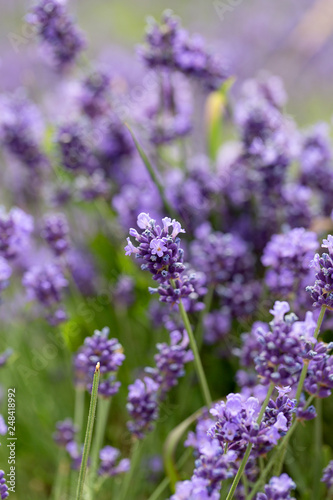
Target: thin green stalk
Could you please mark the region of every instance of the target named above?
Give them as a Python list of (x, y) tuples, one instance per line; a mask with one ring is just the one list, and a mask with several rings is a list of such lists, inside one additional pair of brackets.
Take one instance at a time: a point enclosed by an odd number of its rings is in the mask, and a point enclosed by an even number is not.
[[(232, 484), (227, 497), (226, 500), (230, 500), (233, 498), (235, 491), (242, 476), (244, 472), (245, 467), (251, 452), (253, 445), (252, 443), (249, 443), (246, 450), (243, 458), (237, 473)], [(274, 385), (275, 384), (271, 383), (268, 390), (266, 397), (263, 403), (256, 423), (260, 426), (263, 416), (271, 396), (274, 389)]]
[[(79, 447), (81, 444), (82, 431), (84, 416), (85, 392), (85, 388), (83, 387), (77, 386), (75, 390), (75, 396), (74, 419), (74, 424), (77, 429), (76, 440)], [(72, 470), (70, 476), (70, 499), (74, 499), (76, 494), (78, 475), (78, 470)]]
[(60, 452), (57, 472), (52, 491), (51, 496), (52, 500), (60, 500), (65, 486), (66, 481), (66, 477), (68, 473), (68, 469), (66, 461), (66, 450), (61, 448)]
[(322, 401), (319, 397), (316, 400), (316, 410), (317, 416), (315, 419), (315, 454), (313, 462), (313, 482), (312, 493), (311, 500), (318, 500), (320, 497), (321, 482), (320, 482), (322, 471), (322, 447), (323, 443), (322, 432)]
[(122, 484), (119, 497), (117, 500), (127, 500), (128, 496), (128, 492), (140, 459), (141, 449), (141, 441), (138, 439), (136, 439), (133, 445), (131, 456), (130, 470), (125, 474)]
[(205, 403), (209, 409), (212, 404), (212, 400), (207, 382), (202, 364), (193, 331), (187, 314), (183, 304), (181, 300), (179, 302), (179, 310), (186, 330), (188, 334), (191, 348), (193, 352), (195, 365), (201, 388)]
[(96, 411), (98, 395), (98, 390), (100, 375), (100, 364), (98, 361), (95, 371), (93, 381), (89, 411), (83, 452), (79, 476), (76, 496), (76, 500), (81, 500), (82, 498), (85, 481), (87, 466), (88, 458), (90, 450), (92, 436)]
[(104, 439), (108, 416), (111, 402), (111, 398), (107, 398), (99, 397), (99, 401), (97, 413), (96, 423), (96, 427), (92, 447), (91, 458), (90, 477), (90, 481), (92, 484), (94, 483), (98, 465), (99, 452), (102, 447)]

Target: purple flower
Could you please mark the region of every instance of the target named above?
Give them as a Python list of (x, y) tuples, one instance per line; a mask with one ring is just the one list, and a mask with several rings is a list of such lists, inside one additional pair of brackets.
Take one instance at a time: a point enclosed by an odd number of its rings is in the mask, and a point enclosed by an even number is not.
[(62, 126), (58, 129), (56, 141), (60, 155), (60, 160), (63, 166), (67, 169), (74, 172), (80, 171), (87, 172), (90, 174), (96, 170), (98, 166), (98, 164), (93, 151), (91, 145), (88, 141), (87, 132), (84, 126), (76, 122), (72, 122)]
[(8, 490), (8, 488), (6, 484), (5, 473), (3, 470), (0, 470), (0, 490), (1, 500), (2, 500), (6, 499), (9, 495)]
[(6, 435), (8, 429), (3, 416), (0, 413), (0, 435)]
[(328, 235), (327, 239), (323, 240), (322, 248), (327, 248), (328, 253), (323, 253), (321, 256), (317, 253), (311, 263), (316, 272), (316, 280), (314, 286), (308, 286), (307, 290), (310, 294), (313, 301), (313, 306), (318, 307), (325, 306), (329, 308), (333, 308), (333, 235)]
[(8, 286), (9, 282), (9, 279), (12, 273), (12, 269), (4, 258), (0, 256), (0, 291), (4, 289)]
[(322, 483), (323, 481), (329, 489), (333, 487), (333, 460), (331, 461), (330, 461), (328, 465), (323, 471), (323, 475), (321, 479)]
[(130, 432), (139, 439), (143, 438), (146, 432), (151, 430), (153, 426), (153, 422), (158, 418), (158, 396), (159, 384), (149, 377), (144, 377), (144, 380), (138, 379), (133, 384), (129, 386), (129, 390), (126, 408), (128, 411), (131, 418), (127, 425)]
[(36, 174), (36, 169), (40, 169), (48, 165), (48, 161), (41, 149), (40, 142), (42, 127), (41, 119), (37, 107), (23, 96), (19, 95), (1, 97), (0, 103), (0, 143), (9, 153), (15, 157), (25, 166)]
[(0, 208), (0, 254), (6, 259), (12, 259), (23, 253), (27, 246), (29, 239), (34, 227), (34, 222), (32, 217), (19, 208), (13, 207), (7, 214), (2, 206)]
[(190, 480), (183, 481), (176, 484), (176, 493), (170, 497), (170, 500), (219, 500), (220, 496), (220, 492), (214, 489), (210, 495), (209, 488), (209, 480), (204, 479), (199, 477), (194, 477)]
[(104, 397), (109, 397), (117, 393), (120, 386), (120, 382), (116, 381), (116, 375), (125, 358), (122, 347), (118, 340), (114, 338), (110, 339), (108, 338), (110, 330), (107, 326), (100, 331), (95, 330), (93, 336), (86, 338), (83, 345), (74, 356), (75, 381), (77, 385), (82, 385), (91, 391), (92, 387), (92, 380), (97, 362), (100, 362), (100, 368), (101, 378), (99, 386), (99, 394)]
[(77, 29), (67, 12), (63, 1), (59, 0), (39, 0), (39, 2), (34, 8), (31, 14), (27, 16), (28, 21), (36, 27), (38, 35), (45, 44), (50, 50), (57, 68), (61, 70), (73, 63), (85, 45), (82, 35)]
[(309, 266), (315, 251), (318, 247), (318, 241), (315, 233), (307, 231), (303, 228), (295, 228), (284, 234), (280, 235), (274, 235), (266, 247), (262, 259), (263, 265), (270, 268), (266, 274), (266, 283), (271, 292), (285, 296), (294, 291), (298, 290), (299, 285), (309, 274)]
[(73, 423), (71, 419), (67, 419), (63, 421), (57, 422), (56, 427), (56, 431), (53, 436), (54, 440), (58, 446), (66, 448), (66, 447), (70, 442), (74, 441), (77, 430)]
[(265, 487), (265, 494), (258, 494), (256, 498), (258, 500), (296, 500), (290, 496), (291, 490), (295, 489), (296, 485), (286, 473), (285, 473), (278, 477), (272, 477), (269, 482)]
[(67, 287), (68, 283), (64, 276), (62, 269), (58, 264), (51, 263), (38, 266), (39, 265), (33, 267), (24, 274), (22, 281), (23, 285), (26, 289), (29, 298), (37, 301), (45, 307), (51, 307), (58, 304), (61, 300), (61, 293), (63, 289)]
[(90, 119), (94, 119), (105, 114), (109, 110), (110, 106), (108, 99), (109, 92), (111, 88), (111, 81), (110, 77), (106, 72), (100, 71), (94, 71), (86, 77), (82, 84), (80, 91), (79, 100), (80, 107), (83, 113), (87, 115)]
[(112, 477), (117, 475), (123, 473), (127, 472), (130, 468), (130, 460), (126, 459), (118, 460), (120, 454), (119, 450), (110, 446), (106, 446), (100, 450), (99, 456), (101, 461), (100, 466), (98, 473), (100, 475), (106, 475)]
[(156, 239), (151, 240), (150, 242), (151, 254), (154, 255), (158, 255), (156, 256), (161, 257), (163, 256), (165, 251), (167, 251), (167, 248), (164, 243), (162, 239), (154, 238)]
[(69, 246), (68, 236), (69, 232), (69, 228), (66, 216), (60, 213), (58, 214), (53, 214), (45, 216), (43, 220), (43, 227), (41, 232), (41, 236), (45, 239), (57, 257), (63, 254), (68, 250)]
[(153, 19), (149, 19), (149, 23), (146, 32), (146, 43), (139, 48), (139, 54), (147, 66), (151, 68), (166, 68), (178, 71), (185, 75), (200, 80), (204, 86), (210, 90), (218, 89), (228, 76), (218, 59), (207, 51), (203, 39), (198, 35), (191, 36), (181, 27), (179, 19), (173, 15), (172, 11), (168, 10), (162, 14), (162, 21), (160, 25)]

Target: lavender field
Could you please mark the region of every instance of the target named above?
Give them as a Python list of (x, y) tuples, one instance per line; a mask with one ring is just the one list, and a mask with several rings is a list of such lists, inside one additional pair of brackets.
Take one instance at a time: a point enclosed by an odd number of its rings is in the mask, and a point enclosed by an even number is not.
[(333, 45), (333, 1), (267, 2), (263, 0), (167, 1), (0, 0), (0, 498), (18, 500), (333, 500), (333, 494), (333, 178), (332, 117)]

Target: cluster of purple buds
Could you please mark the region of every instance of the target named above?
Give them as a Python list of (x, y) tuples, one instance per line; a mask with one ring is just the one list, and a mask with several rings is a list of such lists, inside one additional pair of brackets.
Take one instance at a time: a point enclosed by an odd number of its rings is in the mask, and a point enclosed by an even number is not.
[(328, 308), (333, 309), (333, 235), (328, 235), (327, 239), (323, 240), (322, 247), (327, 249), (329, 253), (323, 253), (321, 257), (317, 252), (311, 264), (314, 269), (315, 269), (316, 275), (315, 285), (307, 287), (307, 290), (311, 295), (314, 307), (320, 307), (325, 306)]
[(87, 115), (90, 119), (94, 119), (105, 114), (109, 110), (108, 97), (111, 82), (110, 77), (106, 72), (100, 71), (95, 71), (88, 76), (83, 82), (79, 98), (80, 107), (83, 113)]
[(4, 149), (16, 158), (25, 166), (32, 171), (34, 171), (47, 165), (48, 161), (41, 149), (40, 144), (41, 120), (37, 108), (29, 101), (25, 97), (19, 96), (14, 96), (0, 99), (0, 142)]
[(333, 460), (331, 461), (330, 461), (328, 465), (323, 471), (323, 475), (321, 479), (322, 482), (326, 484), (327, 488), (331, 489), (333, 486)]
[(273, 309), (270, 312), (274, 315), (274, 319), (270, 324), (271, 329), (269, 330), (258, 328), (256, 333), (261, 347), (259, 354), (255, 359), (255, 368), (262, 381), (262, 384), (267, 385), (271, 382), (283, 386), (293, 386), (297, 381), (303, 366), (303, 360), (301, 354), (304, 347), (302, 340), (297, 330), (293, 329), (293, 324), (296, 322), (297, 318), (294, 314), (284, 315), (291, 310), (287, 302), (276, 302)]
[(333, 388), (333, 357), (329, 353), (333, 348), (333, 343), (327, 344), (323, 342), (317, 342), (316, 344), (311, 346), (311, 348), (304, 357), (305, 358), (310, 360), (308, 367), (307, 375), (304, 384), (304, 390), (310, 394), (322, 398), (330, 396)]
[(104, 173), (102, 170), (95, 170), (91, 175), (87, 176), (81, 175), (76, 178), (75, 183), (75, 195), (80, 201), (84, 201), (88, 202), (100, 198), (106, 198), (110, 190), (110, 186), (108, 183)]
[(155, 19), (149, 18), (146, 33), (146, 42), (143, 46), (139, 47), (139, 54), (147, 66), (151, 68), (166, 68), (180, 72), (187, 76), (200, 80), (204, 86), (210, 90), (214, 90), (220, 87), (228, 76), (220, 61), (213, 55), (209, 53), (201, 36), (197, 35), (190, 37), (187, 31), (182, 28), (179, 20), (169, 9), (163, 13), (160, 25)]
[(98, 472), (99, 475), (105, 475), (111, 477), (115, 476), (119, 474), (127, 472), (130, 468), (130, 459), (125, 459), (119, 460), (120, 451), (112, 446), (106, 446), (100, 450), (99, 456), (101, 461), (100, 466)]
[(295, 500), (295, 498), (291, 497), (291, 490), (295, 489), (296, 485), (289, 476), (285, 472), (281, 476), (277, 477), (275, 476), (271, 478), (269, 482), (265, 487), (265, 493), (260, 493), (256, 496), (256, 500)]
[(7, 214), (2, 206), (0, 208), (0, 255), (9, 260), (14, 258), (21, 254), (27, 246), (29, 239), (34, 227), (33, 217), (27, 214), (19, 208), (15, 207), (11, 209)]
[(56, 256), (63, 255), (69, 248), (69, 242), (68, 238), (69, 232), (69, 228), (66, 216), (61, 213), (57, 214), (52, 214), (44, 217), (43, 224), (41, 235), (47, 242)]
[(9, 495), (8, 490), (8, 486), (6, 485), (5, 472), (2, 470), (0, 470), (0, 490), (1, 500), (2, 500), (6, 499)]
[(80, 52), (84, 48), (85, 44), (82, 34), (78, 31), (66, 10), (63, 0), (40, 0), (34, 8), (32, 12), (27, 17), (28, 21), (37, 28), (37, 33), (41, 39), (50, 50), (57, 68), (61, 70), (74, 62)]
[(287, 399), (271, 403), (268, 407), (268, 412), (259, 426), (257, 420), (260, 410), (260, 404), (257, 398), (251, 397), (244, 401), (240, 394), (228, 394), (226, 403), (222, 402), (218, 404), (209, 412), (218, 420), (210, 429), (208, 435), (217, 439), (223, 449), (227, 445), (229, 450), (237, 453), (238, 459), (242, 457), (249, 442), (253, 444), (252, 455), (256, 456), (265, 454), (275, 446), (280, 438), (285, 434), (291, 421), (291, 414), (294, 410), (294, 402)]
[(117, 393), (120, 386), (120, 382), (116, 381), (116, 375), (125, 358), (122, 347), (118, 340), (114, 338), (110, 339), (108, 338), (110, 330), (107, 326), (100, 331), (95, 330), (93, 336), (86, 338), (83, 345), (74, 356), (75, 384), (85, 387), (91, 392), (92, 386), (92, 382), (97, 362), (100, 362), (100, 369), (101, 377), (99, 387), (99, 395), (106, 398), (110, 397)]
[(176, 490), (175, 494), (170, 497), (170, 500), (185, 500), (189, 499), (194, 500), (219, 500), (220, 494), (218, 490), (213, 490), (211, 493), (209, 487), (210, 485), (209, 480), (194, 476), (191, 480), (182, 481), (176, 484)]
[(147, 368), (146, 370), (154, 379), (159, 385), (161, 397), (178, 383), (178, 379), (185, 375), (184, 365), (194, 359), (192, 351), (188, 349), (189, 343), (189, 339), (185, 330), (183, 333), (177, 330), (170, 333), (171, 344), (163, 343), (157, 344), (158, 354), (155, 355), (156, 368)]
[(71, 419), (65, 419), (67, 420), (56, 422), (56, 431), (53, 436), (53, 438), (56, 444), (61, 447), (66, 448), (69, 443), (75, 441), (75, 435), (77, 430), (73, 423)]
[(128, 245), (125, 247), (126, 255), (135, 254), (135, 257), (143, 261), (140, 269), (147, 270), (153, 275), (153, 279), (159, 282), (160, 286), (157, 288), (149, 288), (150, 293), (159, 293), (161, 301), (171, 303), (178, 303), (181, 298), (188, 297), (195, 292), (193, 284), (196, 279), (195, 275), (188, 276), (182, 275), (185, 270), (185, 266), (183, 262), (184, 252), (180, 247), (180, 239), (178, 235), (185, 232), (181, 227), (180, 223), (167, 217), (162, 219), (163, 227), (156, 225), (156, 221), (149, 216), (149, 214), (143, 213), (138, 215), (137, 224), (142, 231), (141, 235), (136, 229), (130, 229), (129, 234), (139, 243), (138, 247), (134, 246), (129, 237), (127, 239)]
[[(68, 453), (71, 459), (71, 468), (74, 470), (79, 470), (81, 466), (83, 451), (83, 446), (79, 447), (79, 446), (75, 440), (69, 442), (66, 446), (66, 450)], [(90, 463), (90, 459), (88, 459), (88, 466)]]
[(90, 174), (95, 171), (98, 165), (94, 156), (91, 146), (88, 140), (85, 128), (80, 124), (73, 122), (60, 127), (57, 133), (56, 141), (60, 155), (60, 160), (63, 166), (67, 169), (74, 172), (82, 171)]
[(285, 296), (297, 290), (299, 285), (306, 276), (309, 275), (309, 265), (318, 246), (316, 234), (303, 228), (295, 228), (284, 234), (278, 235), (274, 235), (267, 245), (263, 252), (262, 262), (265, 266), (270, 268), (266, 274), (266, 282), (270, 291)]
[(28, 299), (35, 300), (44, 307), (50, 310), (51, 314), (49, 318), (50, 323), (54, 325), (65, 320), (66, 316), (62, 308), (58, 308), (62, 298), (62, 291), (68, 286), (68, 282), (64, 275), (61, 266), (55, 263), (47, 263), (47, 264), (34, 266), (23, 275), (22, 284), (26, 288)]
[(144, 380), (138, 379), (129, 386), (129, 390), (126, 408), (128, 411), (131, 418), (127, 425), (130, 432), (139, 439), (143, 438), (146, 432), (152, 430), (154, 421), (158, 418), (159, 411), (158, 406), (158, 398), (159, 384), (149, 377), (144, 377)]

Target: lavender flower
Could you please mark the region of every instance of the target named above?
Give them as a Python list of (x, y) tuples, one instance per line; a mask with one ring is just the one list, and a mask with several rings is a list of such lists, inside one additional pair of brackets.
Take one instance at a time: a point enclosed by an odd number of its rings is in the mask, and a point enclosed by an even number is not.
[(25, 166), (36, 173), (36, 170), (48, 165), (48, 161), (41, 149), (40, 144), (40, 138), (43, 127), (39, 113), (36, 107), (27, 99), (23, 96), (19, 95), (1, 97), (0, 103), (0, 143), (9, 153), (15, 157)]
[(127, 425), (131, 433), (139, 439), (143, 438), (146, 432), (150, 431), (153, 427), (153, 423), (158, 417), (159, 410), (158, 409), (158, 396), (159, 384), (149, 377), (144, 377), (144, 380), (138, 379), (133, 384), (129, 386), (128, 400), (126, 407), (131, 418)]
[(291, 490), (295, 489), (296, 485), (286, 473), (285, 473), (278, 477), (275, 476), (271, 478), (269, 482), (265, 487), (265, 494), (259, 493), (256, 497), (257, 500), (296, 500), (290, 496)]
[(67, 169), (74, 172), (80, 171), (87, 172), (90, 174), (95, 171), (98, 165), (92, 149), (91, 145), (88, 141), (87, 132), (83, 125), (75, 122), (72, 122), (60, 127), (57, 133), (56, 141), (60, 155), (60, 159), (63, 166)]
[(92, 337), (86, 337), (84, 344), (78, 351), (74, 357), (74, 365), (76, 384), (85, 386), (90, 392), (92, 387), (92, 381), (97, 361), (100, 363), (101, 380), (99, 386), (99, 394), (104, 397), (109, 397), (117, 393), (120, 386), (120, 382), (116, 381), (116, 375), (125, 358), (122, 347), (118, 340), (114, 338), (110, 339), (108, 338), (110, 331), (108, 327), (104, 327), (101, 331), (95, 330)]
[(3, 470), (0, 470), (0, 490), (1, 500), (2, 500), (6, 499), (9, 495), (8, 490), (8, 488), (6, 484), (5, 473)]
[(312, 259), (311, 266), (316, 270), (316, 280), (314, 286), (308, 286), (307, 290), (310, 294), (313, 301), (313, 306), (318, 307), (325, 306), (329, 308), (333, 308), (333, 278), (332, 280), (333, 272), (333, 235), (328, 235), (327, 239), (323, 240), (322, 248), (328, 248), (328, 253), (323, 253), (322, 256), (315, 254), (313, 261)]
[[(75, 441), (71, 441), (66, 445), (66, 449), (71, 459), (71, 468), (74, 470), (79, 470), (81, 466), (83, 450), (83, 446), (79, 447), (77, 443)], [(90, 459), (88, 459), (88, 464), (89, 466)]]
[(128, 471), (130, 467), (130, 459), (123, 459), (119, 461), (118, 460), (120, 454), (119, 450), (110, 446), (106, 446), (100, 450), (99, 456), (101, 461), (100, 466), (98, 473), (100, 475), (106, 475), (112, 477), (117, 475)]
[[(6, 259), (12, 259), (18, 256), (26, 249), (29, 238), (33, 230), (34, 224), (33, 218), (22, 210), (20, 208), (14, 207), (6, 214), (4, 207), (0, 207), (0, 254)], [(5, 274), (7, 274), (4, 269)]]
[(38, 265), (33, 267), (24, 274), (22, 282), (27, 291), (28, 297), (31, 299), (36, 300), (45, 307), (51, 307), (58, 304), (61, 300), (61, 293), (63, 289), (67, 287), (68, 283), (64, 276), (62, 269), (58, 264), (52, 263), (39, 266)]
[(67, 12), (63, 1), (59, 0), (39, 0), (39, 2), (34, 8), (31, 14), (27, 16), (28, 21), (36, 27), (38, 35), (45, 44), (50, 50), (54, 59), (55, 65), (61, 70), (73, 63), (85, 45), (82, 35), (77, 29)]
[(329, 489), (333, 487), (333, 460), (331, 461), (330, 461), (328, 465), (323, 471), (323, 475), (321, 479), (322, 483), (323, 481)]
[(333, 357), (328, 352), (333, 349), (333, 343), (328, 344), (328, 345), (322, 342), (316, 342), (316, 344), (312, 345), (307, 357), (310, 361), (308, 367), (307, 376), (304, 383), (304, 390), (310, 394), (322, 398), (330, 396), (333, 388)]
[(179, 331), (174, 331), (170, 333), (171, 344), (163, 343), (156, 344), (159, 352), (154, 358), (156, 363), (156, 369), (146, 369), (147, 372), (154, 375), (154, 380), (160, 385), (159, 389), (162, 395), (178, 383), (178, 378), (179, 378), (185, 375), (184, 367), (187, 362), (193, 361), (194, 357), (192, 351), (188, 349), (189, 341), (187, 333), (184, 330), (183, 334)]
[(303, 228), (296, 228), (280, 235), (274, 235), (266, 247), (262, 259), (263, 265), (270, 268), (266, 274), (266, 282), (271, 292), (285, 296), (297, 289), (300, 282), (309, 275), (309, 266), (314, 253), (318, 246), (317, 238), (315, 233), (307, 231)]
[[(136, 257), (144, 262), (141, 267), (142, 270), (147, 270), (153, 275), (153, 279), (159, 282), (160, 286), (156, 289), (150, 288), (150, 293), (160, 293), (160, 301), (171, 303), (178, 303), (181, 298), (190, 296), (195, 290), (193, 284), (196, 279), (195, 275), (187, 276), (182, 274), (186, 268), (183, 262), (184, 251), (180, 247), (180, 241), (179, 234), (185, 232), (181, 227), (180, 223), (167, 217), (162, 218), (163, 228), (156, 224), (155, 220), (150, 218), (149, 214), (143, 213), (138, 215), (137, 224), (142, 231), (141, 235), (136, 229), (130, 229), (129, 233), (140, 244), (136, 248), (128, 237), (127, 239), (128, 245), (125, 247), (126, 255), (130, 255), (134, 253)], [(174, 280), (174, 286), (170, 283)]]
[(170, 500), (189, 500), (187, 499), (196, 500), (219, 500), (220, 496), (219, 492), (215, 490), (210, 495), (209, 488), (209, 480), (206, 480), (199, 477), (194, 477), (190, 480), (183, 481), (176, 484), (176, 493), (170, 497)]
[(300, 337), (297, 331), (293, 330), (293, 324), (297, 318), (295, 315), (290, 315), (285, 318), (285, 314), (290, 310), (289, 304), (285, 302), (276, 302), (273, 309), (270, 311), (274, 316), (274, 320), (270, 323), (271, 329), (269, 331), (259, 328), (257, 332), (258, 339), (261, 345), (261, 349), (258, 355), (255, 359), (256, 370), (262, 380), (263, 385), (272, 382), (284, 386), (292, 386), (297, 381), (303, 365), (301, 354), (304, 346)]
[(82, 112), (92, 119), (94, 119), (106, 113), (110, 106), (108, 102), (108, 93), (110, 89), (111, 80), (109, 75), (105, 72), (101, 71), (95, 71), (87, 76), (83, 82), (79, 98), (79, 102)]
[(4, 258), (0, 256), (0, 291), (4, 290), (8, 285), (9, 283), (9, 279), (12, 273), (12, 269)]
[(43, 223), (43, 227), (41, 232), (41, 236), (45, 239), (57, 257), (63, 254), (68, 250), (69, 246), (68, 236), (69, 232), (69, 228), (66, 216), (60, 213), (58, 214), (52, 214), (44, 217)]
[(6, 435), (8, 429), (3, 416), (0, 413), (0, 435)]
[(160, 25), (153, 19), (148, 19), (148, 26), (146, 32), (146, 43), (139, 48), (139, 54), (148, 67), (153, 68), (166, 68), (179, 71), (187, 76), (195, 78), (202, 82), (204, 86), (210, 90), (218, 89), (227, 77), (226, 70), (222, 66), (219, 60), (207, 51), (203, 40), (198, 34), (192, 37), (181, 27), (179, 19), (173, 15), (172, 11), (168, 10), (162, 14), (162, 21)]
[(71, 419), (65, 419), (67, 420), (57, 422), (56, 427), (56, 431), (53, 436), (54, 440), (58, 446), (66, 448), (67, 445), (75, 440), (75, 435), (78, 429), (74, 425)]

